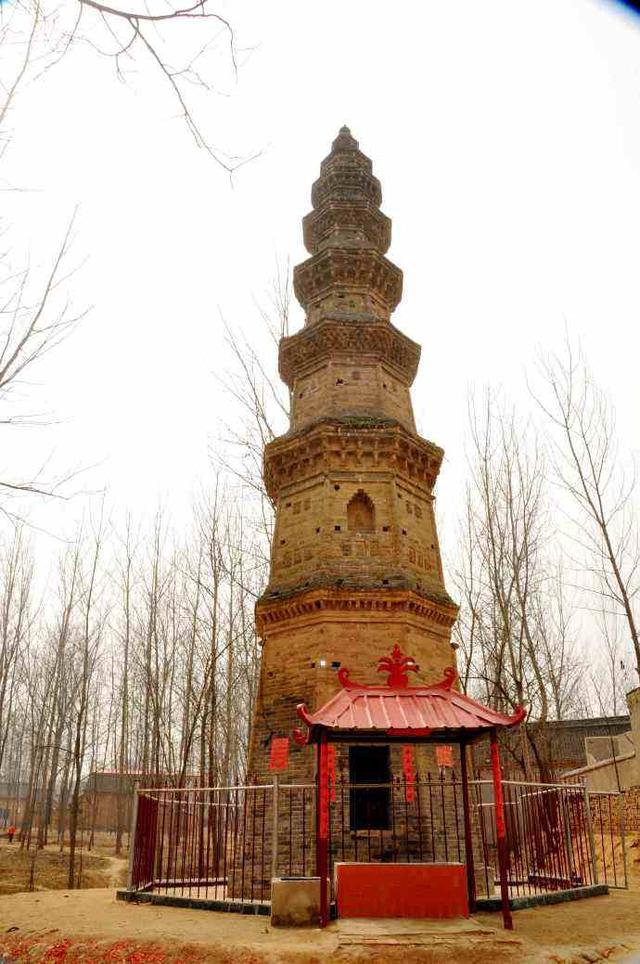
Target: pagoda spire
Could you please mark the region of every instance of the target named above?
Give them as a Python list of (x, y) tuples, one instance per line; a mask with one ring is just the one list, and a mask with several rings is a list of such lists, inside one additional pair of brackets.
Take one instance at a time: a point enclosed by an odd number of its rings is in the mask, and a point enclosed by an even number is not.
[(294, 289), (298, 299), (307, 312), (307, 324), (313, 324), (326, 317), (350, 316), (362, 321), (388, 321), (402, 295), (402, 271), (384, 257), (391, 240), (391, 221), (380, 210), (382, 195), (380, 181), (372, 174), (372, 162), (360, 149), (349, 128), (344, 125), (333, 142), (331, 152), (322, 162), (320, 176), (312, 186), (311, 197), (313, 210), (303, 219), (304, 243), (311, 257), (295, 268), (294, 275)]

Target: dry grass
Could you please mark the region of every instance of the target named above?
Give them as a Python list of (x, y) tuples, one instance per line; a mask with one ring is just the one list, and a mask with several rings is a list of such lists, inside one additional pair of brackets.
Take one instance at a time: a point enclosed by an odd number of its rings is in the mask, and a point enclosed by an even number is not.
[[(0, 845), (0, 894), (9, 894), (33, 890), (56, 890), (65, 889), (68, 885), (69, 856), (67, 852), (60, 853), (57, 848), (51, 847), (40, 850), (21, 850), (14, 840), (13, 844)], [(77, 885), (82, 888), (100, 888), (108, 886), (119, 886), (123, 884), (126, 871), (126, 861), (94, 853), (90, 854), (84, 852), (76, 854)]]

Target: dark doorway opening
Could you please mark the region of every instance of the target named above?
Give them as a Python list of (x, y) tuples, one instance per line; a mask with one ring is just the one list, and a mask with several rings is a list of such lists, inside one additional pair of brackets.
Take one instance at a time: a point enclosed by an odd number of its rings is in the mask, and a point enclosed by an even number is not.
[[(350, 830), (384, 830), (390, 828), (390, 786), (376, 786), (376, 784), (391, 784), (391, 779), (389, 746), (373, 746), (362, 745), (349, 747), (349, 779), (352, 786), (350, 793)], [(360, 789), (353, 784), (365, 784)]]

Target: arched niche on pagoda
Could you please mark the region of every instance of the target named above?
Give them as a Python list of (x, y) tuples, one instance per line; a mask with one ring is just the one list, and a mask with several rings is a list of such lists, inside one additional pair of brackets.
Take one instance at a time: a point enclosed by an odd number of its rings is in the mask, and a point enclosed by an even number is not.
[(358, 492), (352, 497), (347, 506), (347, 522), (348, 530), (354, 532), (371, 532), (375, 531), (375, 509), (374, 504), (370, 497), (362, 490), (358, 490)]

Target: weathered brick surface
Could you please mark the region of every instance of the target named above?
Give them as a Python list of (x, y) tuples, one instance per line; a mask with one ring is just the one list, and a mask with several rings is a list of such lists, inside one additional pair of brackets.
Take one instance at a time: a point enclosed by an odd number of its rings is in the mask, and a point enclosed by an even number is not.
[(596, 833), (610, 830), (614, 833), (621, 833), (620, 817), (623, 817), (625, 832), (640, 832), (640, 787), (631, 787), (618, 796), (614, 796), (595, 793), (591, 793), (591, 807), (593, 826)]

